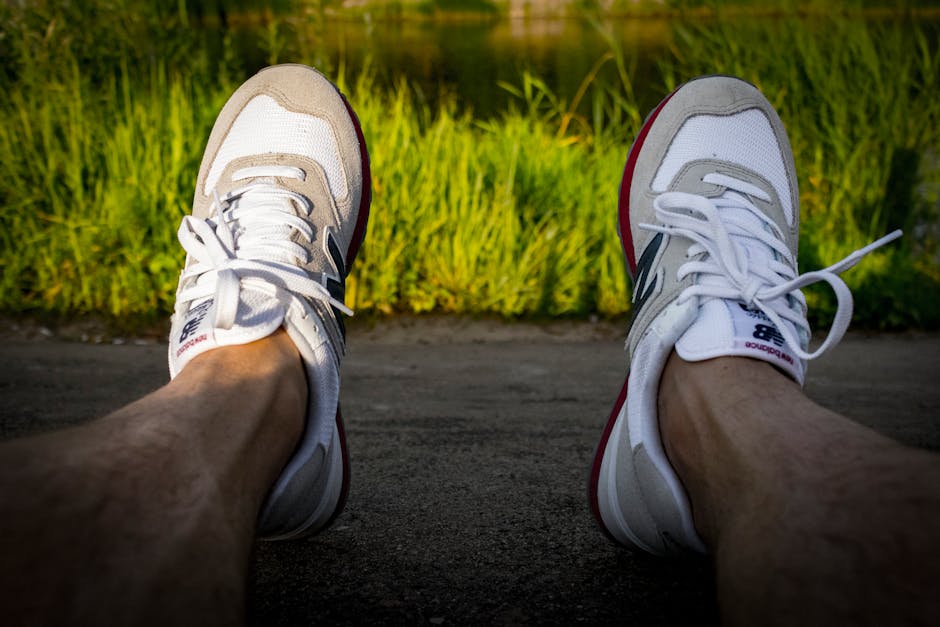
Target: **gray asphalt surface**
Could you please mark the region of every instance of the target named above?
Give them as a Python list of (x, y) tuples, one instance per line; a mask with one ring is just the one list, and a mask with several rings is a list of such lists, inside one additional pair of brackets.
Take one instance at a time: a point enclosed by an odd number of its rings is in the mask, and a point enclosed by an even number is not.
[[(355, 624), (517, 624), (624, 623), (640, 625), (716, 624), (711, 566), (707, 559), (661, 560), (613, 546), (598, 532), (586, 504), (586, 476), (593, 450), (623, 380), (626, 367), (622, 325), (561, 323), (541, 326), (459, 320), (421, 319), (387, 324), (353, 323), (343, 377), (342, 401), (351, 454), (352, 484), (347, 508), (330, 530), (306, 541), (257, 544), (250, 584), (250, 620), (259, 625)], [(167, 381), (163, 343), (92, 344), (67, 341), (7, 325), (0, 354), (0, 437), (12, 437), (84, 421), (119, 407)], [(912, 446), (940, 449), (940, 335), (871, 335), (850, 334), (833, 353), (811, 364), (806, 393), (823, 404)]]

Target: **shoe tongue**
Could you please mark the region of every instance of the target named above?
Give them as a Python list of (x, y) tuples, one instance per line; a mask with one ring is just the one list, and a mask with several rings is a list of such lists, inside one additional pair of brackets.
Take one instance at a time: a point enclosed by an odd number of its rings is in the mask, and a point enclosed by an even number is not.
[(285, 306), (276, 299), (257, 291), (242, 288), (240, 292), (238, 306), (234, 324), (229, 329), (215, 327), (217, 303), (215, 296), (193, 304), (187, 312), (175, 318), (169, 338), (169, 357), (171, 377), (175, 377), (189, 361), (208, 350), (221, 346), (245, 344), (261, 339), (269, 335), (282, 325), (285, 315)]
[[(802, 385), (805, 374), (805, 362), (793, 355), (775, 324), (763, 313), (747, 306), (742, 302), (723, 299), (711, 299), (700, 307), (697, 318), (678, 340), (675, 347), (680, 357), (687, 361), (699, 361), (724, 356), (737, 356), (754, 358), (771, 363)], [(790, 330), (797, 336), (796, 328)]]

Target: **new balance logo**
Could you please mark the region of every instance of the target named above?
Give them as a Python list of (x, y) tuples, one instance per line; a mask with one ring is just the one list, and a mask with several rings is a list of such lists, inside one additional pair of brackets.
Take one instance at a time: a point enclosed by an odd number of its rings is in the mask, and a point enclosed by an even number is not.
[(206, 315), (213, 302), (212, 298), (192, 309), (188, 314), (190, 318), (182, 327), (178, 343), (182, 343), (194, 333), (199, 327)]
[[(326, 228), (326, 251), (331, 259), (336, 270), (336, 274), (325, 273), (324, 278), (325, 286), (333, 298), (339, 301), (344, 301), (345, 293), (345, 287), (344, 283), (346, 272), (342, 254), (338, 245), (333, 235), (332, 230)], [(345, 325), (341, 312), (334, 307), (332, 307), (334, 315), (341, 333), (345, 341), (346, 334)]]
[(657, 257), (664, 238), (664, 233), (657, 233), (646, 247), (637, 263), (633, 295), (634, 311), (638, 312), (655, 291), (658, 284), (658, 277), (655, 273), (651, 276), (653, 264)]
[(753, 337), (762, 341), (771, 342), (777, 346), (782, 346), (785, 340), (778, 330), (773, 326), (761, 324), (757, 324), (753, 333)]
[(337, 272), (336, 276), (328, 273), (325, 275), (326, 281), (326, 286), (332, 297), (338, 300), (343, 300), (345, 290), (344, 285), (345, 273), (345, 267), (339, 247), (334, 239), (332, 231), (327, 231), (326, 243), (327, 251)]

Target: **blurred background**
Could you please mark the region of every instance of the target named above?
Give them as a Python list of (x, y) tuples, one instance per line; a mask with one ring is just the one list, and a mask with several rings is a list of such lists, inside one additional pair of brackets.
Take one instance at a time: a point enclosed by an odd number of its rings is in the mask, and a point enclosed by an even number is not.
[[(626, 152), (647, 111), (678, 84), (701, 73), (734, 73), (756, 84), (777, 107), (791, 135), (800, 180), (802, 209), (801, 272), (827, 265), (896, 227), (906, 229), (902, 242), (875, 253), (844, 276), (856, 295), (856, 324), (876, 330), (940, 327), (940, 90), (940, 2), (687, 0), (415, 0), (139, 1), (123, 0), (3, 0), (0, 14), (0, 313), (16, 316), (97, 317), (133, 327), (167, 319), (183, 254), (174, 237), (181, 218), (188, 212), (202, 150), (215, 116), (233, 89), (264, 65), (287, 62), (313, 64), (340, 85), (361, 118), (372, 158), (374, 197), (368, 237), (350, 279), (347, 304), (366, 316), (437, 312), (533, 319), (553, 317), (620, 319), (629, 315), (629, 286), (616, 226), (617, 192)], [(836, 304), (825, 290), (810, 289), (811, 322), (826, 324)]]

